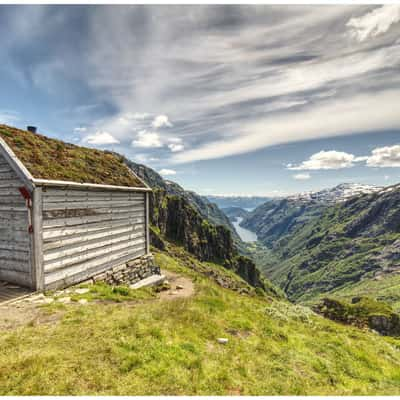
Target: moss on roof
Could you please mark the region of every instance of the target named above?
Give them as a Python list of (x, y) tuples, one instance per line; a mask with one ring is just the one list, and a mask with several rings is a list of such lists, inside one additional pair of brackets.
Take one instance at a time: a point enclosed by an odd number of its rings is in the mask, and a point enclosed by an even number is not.
[(110, 152), (87, 148), (78, 146), (30, 132), (0, 124), (0, 136), (8, 145), (34, 178), (41, 179), (67, 181), (82, 183), (100, 184), (130, 187), (144, 187), (143, 183), (134, 175), (124, 162), (122, 157)]

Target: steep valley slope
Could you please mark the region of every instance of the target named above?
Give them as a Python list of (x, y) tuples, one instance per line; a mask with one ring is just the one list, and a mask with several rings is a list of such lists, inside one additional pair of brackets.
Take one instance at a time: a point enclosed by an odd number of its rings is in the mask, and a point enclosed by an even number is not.
[(164, 180), (158, 173), (146, 166), (134, 163), (125, 159), (126, 164), (147, 183), (153, 190), (150, 199), (151, 244), (162, 251), (166, 249), (165, 241), (169, 241), (178, 244), (201, 261), (215, 262), (234, 272), (252, 286), (273, 294), (281, 296), (280, 290), (275, 288), (262, 274), (251, 259), (240, 254), (239, 250), (242, 243), (235, 230), (228, 218), (216, 205), (196, 193), (187, 191), (174, 182)]
[(181, 197), (187, 200), (200, 214), (204, 218), (214, 225), (223, 225), (230, 231), (236, 244), (241, 244), (241, 241), (229, 219), (219, 208), (216, 204), (210, 201), (206, 197), (201, 196), (194, 192), (186, 190), (176, 183), (169, 180), (165, 180), (162, 176), (152, 169), (142, 164), (138, 164), (132, 161), (125, 159), (126, 164), (153, 189), (162, 189), (169, 195), (173, 195)]
[(270, 255), (270, 262), (264, 257), (265, 271), (272, 281), (280, 286), (291, 300), (301, 302), (314, 302), (322, 296), (333, 294), (350, 298), (354, 295), (370, 295), (388, 302), (397, 307), (400, 300), (399, 274), (400, 270), (400, 186), (394, 186), (350, 197), (346, 200), (322, 204), (321, 202), (286, 199), (273, 203), (267, 203), (257, 209), (246, 218), (244, 225), (256, 231), (260, 239), (267, 247)]

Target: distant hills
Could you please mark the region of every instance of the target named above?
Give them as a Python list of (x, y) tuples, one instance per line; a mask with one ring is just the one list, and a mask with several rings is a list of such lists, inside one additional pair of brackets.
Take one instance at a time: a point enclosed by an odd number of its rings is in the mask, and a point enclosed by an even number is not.
[(384, 188), (380, 186), (369, 185), (365, 184), (347, 183), (343, 183), (332, 188), (324, 189), (320, 191), (313, 191), (300, 193), (287, 198), (306, 202), (310, 201), (334, 203), (336, 202), (345, 201), (352, 197), (359, 195), (377, 192)]
[[(279, 200), (270, 200), (247, 215), (241, 225), (256, 232), (260, 240), (269, 250), (270, 257), (264, 257), (263, 269), (272, 280), (280, 286), (291, 300), (305, 302), (314, 300), (327, 293), (333, 293), (350, 297), (357, 292), (383, 298), (392, 304), (400, 305), (400, 271), (400, 185), (384, 188), (364, 185), (344, 184), (331, 189), (311, 194), (303, 194)], [(397, 294), (388, 288), (397, 286)], [(386, 290), (382, 289), (384, 281)]]
[(218, 207), (221, 208), (238, 207), (244, 209), (251, 210), (255, 208), (269, 200), (270, 200), (270, 197), (254, 196), (238, 196), (212, 195), (207, 196), (208, 200), (218, 205)]

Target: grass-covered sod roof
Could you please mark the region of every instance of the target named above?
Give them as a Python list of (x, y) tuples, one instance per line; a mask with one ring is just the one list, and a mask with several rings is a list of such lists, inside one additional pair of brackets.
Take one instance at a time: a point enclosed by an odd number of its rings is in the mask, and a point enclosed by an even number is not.
[(133, 174), (125, 164), (122, 157), (109, 152), (82, 147), (46, 137), (42, 135), (0, 124), (0, 136), (8, 145), (34, 178), (39, 179), (66, 181), (81, 183), (99, 184), (129, 187), (144, 187), (143, 183)]

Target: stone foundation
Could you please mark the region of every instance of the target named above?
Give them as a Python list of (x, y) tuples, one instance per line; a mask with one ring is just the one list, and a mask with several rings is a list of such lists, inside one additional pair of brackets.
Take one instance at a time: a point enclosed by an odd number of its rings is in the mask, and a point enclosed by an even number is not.
[(102, 281), (111, 285), (130, 285), (138, 282), (141, 280), (154, 275), (161, 275), (160, 268), (154, 264), (154, 258), (152, 254), (148, 254), (119, 265), (109, 270), (95, 276), (91, 280), (94, 282)]

